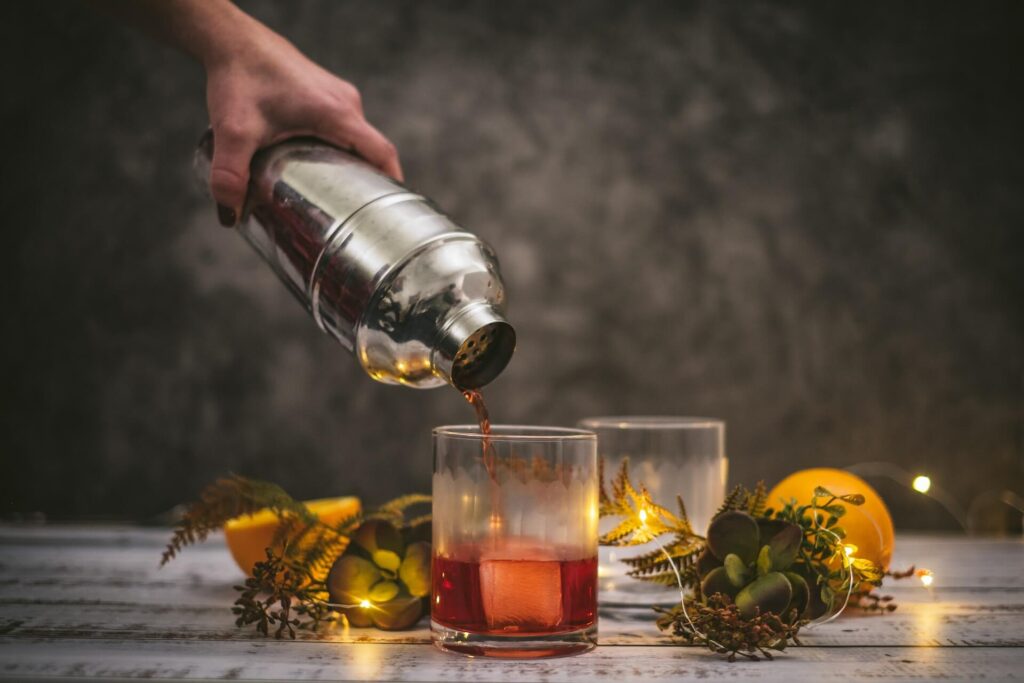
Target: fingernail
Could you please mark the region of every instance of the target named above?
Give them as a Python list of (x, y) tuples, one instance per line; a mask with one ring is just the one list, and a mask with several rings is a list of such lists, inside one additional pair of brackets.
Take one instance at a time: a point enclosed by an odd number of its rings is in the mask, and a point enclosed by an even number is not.
[(225, 227), (234, 227), (236, 220), (236, 214), (234, 210), (228, 207), (218, 204), (217, 207), (218, 217), (221, 224)]

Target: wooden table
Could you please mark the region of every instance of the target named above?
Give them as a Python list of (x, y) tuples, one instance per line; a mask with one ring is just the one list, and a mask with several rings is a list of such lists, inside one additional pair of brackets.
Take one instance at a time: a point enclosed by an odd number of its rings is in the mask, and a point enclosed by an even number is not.
[(926, 590), (915, 578), (892, 584), (887, 591), (898, 600), (899, 610), (889, 615), (853, 615), (801, 635), (806, 647), (792, 649), (771, 661), (728, 663), (701, 648), (675, 646), (657, 631), (648, 610), (602, 610), (598, 649), (572, 658), (526, 662), (470, 659), (439, 652), (430, 643), (426, 628), (396, 634), (360, 628), (279, 641), (235, 628), (228, 609), (240, 576), (218, 537), (187, 551), (165, 568), (156, 567), (168, 531), (125, 527), (0, 526), (0, 677), (19, 679), (91, 677), (184, 679), (474, 681), (675, 681), (692, 678), (741, 680), (750, 676), (790, 681), (1012, 678), (1024, 675), (1024, 541), (900, 535), (894, 566), (914, 564), (934, 570), (934, 585)]

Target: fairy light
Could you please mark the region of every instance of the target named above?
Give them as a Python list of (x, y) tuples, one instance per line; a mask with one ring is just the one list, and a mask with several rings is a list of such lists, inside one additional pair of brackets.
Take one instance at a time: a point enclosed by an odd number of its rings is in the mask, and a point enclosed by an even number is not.
[(915, 572), (924, 587), (927, 588), (932, 585), (934, 580), (934, 576), (933, 572), (927, 569), (920, 569)]
[(844, 544), (843, 548), (846, 558), (852, 558), (854, 554), (858, 549), (857, 545), (849, 544)]
[(363, 599), (358, 605), (362, 608), (368, 608), (372, 606), (372, 603), (367, 599)]
[(647, 509), (640, 509), (639, 514), (639, 518), (642, 524), (646, 525), (647, 518), (648, 514), (646, 510)]
[(864, 477), (885, 477), (916, 492), (928, 497), (940, 504), (959, 525), (966, 531), (968, 527), (967, 513), (957, 499), (927, 475), (923, 474), (914, 475), (910, 472), (892, 463), (879, 461), (873, 461), (846, 466), (845, 470)]

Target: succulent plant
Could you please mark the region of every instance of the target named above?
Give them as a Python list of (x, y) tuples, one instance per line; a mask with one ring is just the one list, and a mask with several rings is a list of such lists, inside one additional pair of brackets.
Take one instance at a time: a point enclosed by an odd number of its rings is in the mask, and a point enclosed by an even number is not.
[(385, 630), (398, 630), (411, 627), (419, 620), (427, 606), (427, 597), (430, 591), (430, 543), (420, 537), (427, 525), (400, 530), (387, 521), (372, 519), (363, 523), (351, 537), (351, 542), (334, 564), (327, 578), (327, 586), (332, 603), (343, 605), (340, 609), (352, 625), (361, 627), (372, 626)]
[(777, 520), (759, 519), (743, 511), (730, 510), (720, 514), (712, 520), (707, 533), (707, 545), (696, 565), (701, 578), (701, 591), (704, 600), (717, 593), (727, 596), (734, 602), (742, 619), (750, 619), (757, 615), (771, 612), (790, 622), (797, 620), (807, 609), (810, 596), (808, 584), (804, 577), (790, 569), (798, 555), (803, 536), (802, 529), (797, 525)]

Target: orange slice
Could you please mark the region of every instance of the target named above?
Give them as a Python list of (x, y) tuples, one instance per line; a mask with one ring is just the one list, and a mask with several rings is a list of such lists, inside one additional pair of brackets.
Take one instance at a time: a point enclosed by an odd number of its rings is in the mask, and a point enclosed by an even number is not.
[[(232, 556), (241, 570), (248, 575), (252, 574), (255, 563), (266, 559), (265, 549), (271, 546), (276, 532), (282, 521), (280, 517), (269, 509), (263, 509), (251, 515), (240, 516), (227, 521), (224, 526), (225, 539)], [(360, 512), (361, 504), (357, 497), (340, 497), (305, 501), (304, 505), (325, 524), (334, 524)]]

